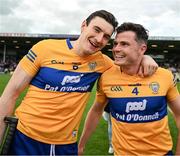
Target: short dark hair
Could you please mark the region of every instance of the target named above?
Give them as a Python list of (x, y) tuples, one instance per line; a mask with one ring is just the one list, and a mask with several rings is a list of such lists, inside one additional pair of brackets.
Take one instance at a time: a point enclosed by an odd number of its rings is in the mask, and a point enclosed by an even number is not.
[(100, 10), (96, 11), (89, 15), (86, 20), (88, 26), (89, 24), (93, 18), (98, 17), (96, 16), (103, 18), (104, 19), (113, 26), (115, 32), (116, 26), (117, 28), (118, 23), (114, 15), (111, 13), (105, 10)]
[(136, 39), (137, 43), (139, 41), (144, 41), (147, 45), (148, 37), (148, 30), (146, 29), (140, 24), (133, 23), (129, 22), (126, 22), (124, 23), (119, 26), (118, 27), (116, 30), (117, 34), (120, 33), (127, 31), (131, 31), (135, 33), (136, 35)]

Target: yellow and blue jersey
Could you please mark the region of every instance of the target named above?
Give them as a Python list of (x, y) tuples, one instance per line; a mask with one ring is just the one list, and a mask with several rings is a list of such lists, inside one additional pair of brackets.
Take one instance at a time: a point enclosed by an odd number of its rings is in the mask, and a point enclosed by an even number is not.
[(132, 76), (126, 74), (121, 71), (120, 67), (114, 65), (114, 66), (101, 75), (101, 77), (98, 83), (98, 88), (97, 92), (96, 101), (100, 104), (102, 104), (109, 101), (112, 124), (112, 141), (114, 150), (116, 155), (164, 155), (172, 149), (172, 141), (168, 125), (167, 106), (167, 102), (173, 101), (179, 94), (176, 85), (173, 80), (173, 75), (167, 70), (159, 67), (155, 74), (150, 77), (142, 78), (136, 75)]
[(16, 111), (16, 114), (19, 119), (17, 129), (26, 135), (41, 142), (52, 144), (67, 144), (77, 142), (77, 135), (80, 122), (83, 112), (91, 91), (95, 82), (103, 72), (112, 66), (112, 60), (100, 52), (86, 57), (79, 57), (74, 51), (69, 39), (65, 40), (56, 40), (50, 39), (48, 40), (44, 40), (33, 46), (26, 56), (21, 60), (20, 65), (27, 73), (33, 77), (26, 95), (22, 102)]

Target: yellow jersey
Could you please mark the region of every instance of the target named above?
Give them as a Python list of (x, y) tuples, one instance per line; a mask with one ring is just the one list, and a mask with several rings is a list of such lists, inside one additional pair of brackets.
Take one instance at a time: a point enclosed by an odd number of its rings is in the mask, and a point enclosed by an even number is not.
[(176, 85), (173, 80), (173, 75), (167, 69), (159, 68), (152, 76), (148, 77), (142, 78), (136, 75), (132, 76), (126, 74), (121, 71), (119, 66), (114, 65), (114, 66), (102, 74), (100, 79), (98, 83), (98, 89), (96, 98), (96, 102), (101, 104), (107, 102), (109, 103), (112, 123), (112, 142), (115, 154), (116, 155), (165, 155), (168, 151), (172, 150), (172, 141), (168, 125), (167, 106), (167, 102), (175, 99), (179, 94)]
[(32, 47), (32, 48), (24, 58), (20, 62), (21, 67), (30, 75), (33, 77), (26, 95), (19, 107), (16, 110), (16, 115), (19, 119), (17, 129), (26, 135), (34, 139), (45, 143), (54, 144), (67, 144), (76, 142), (80, 122), (85, 106), (89, 98), (90, 94), (95, 82), (103, 72), (112, 66), (113, 64), (111, 59), (101, 53), (100, 51), (87, 57), (79, 57), (74, 51), (69, 39), (65, 40), (58, 40), (50, 39), (41, 41)]

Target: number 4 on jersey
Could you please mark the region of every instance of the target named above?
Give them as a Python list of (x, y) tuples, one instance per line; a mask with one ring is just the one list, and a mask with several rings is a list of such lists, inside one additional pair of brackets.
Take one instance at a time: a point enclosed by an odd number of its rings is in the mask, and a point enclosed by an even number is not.
[(135, 87), (132, 91), (132, 93), (138, 95), (139, 92), (137, 87)]

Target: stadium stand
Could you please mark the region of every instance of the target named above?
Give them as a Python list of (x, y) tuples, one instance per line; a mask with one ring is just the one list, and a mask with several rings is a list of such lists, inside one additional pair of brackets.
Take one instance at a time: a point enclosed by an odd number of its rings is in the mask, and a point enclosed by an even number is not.
[[(79, 35), (58, 34), (37, 34), (17, 33), (0, 33), (0, 73), (3, 72), (10, 72), (14, 70), (16, 66), (19, 61), (28, 51), (32, 46), (33, 45), (39, 41), (45, 39), (53, 38), (54, 39), (61, 39), (70, 38), (71, 40), (75, 40), (78, 36)], [(145, 53), (150, 55), (157, 61), (160, 66), (167, 68), (171, 67), (176, 69), (177, 77), (180, 72), (180, 37), (155, 37), (155, 36), (149, 38), (148, 47), (148, 51)], [(112, 47), (113, 39), (111, 39), (107, 46), (102, 50), (105, 54), (112, 58), (112, 53), (111, 49)]]

